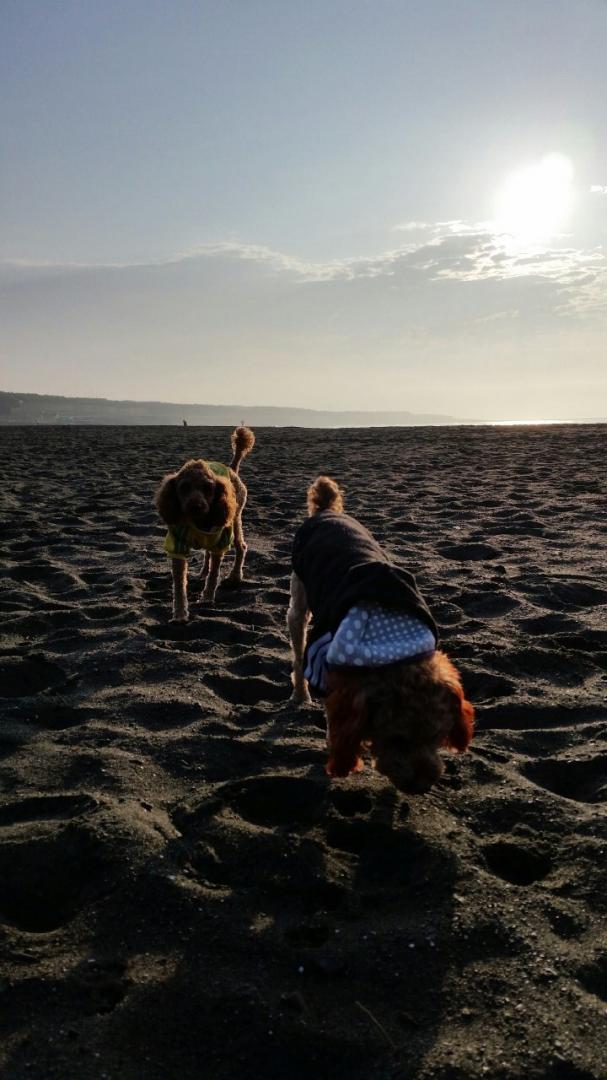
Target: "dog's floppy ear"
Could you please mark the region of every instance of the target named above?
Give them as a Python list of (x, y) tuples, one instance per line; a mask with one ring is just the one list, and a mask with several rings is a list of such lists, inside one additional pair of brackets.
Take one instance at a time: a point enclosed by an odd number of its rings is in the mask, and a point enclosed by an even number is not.
[(172, 473), (165, 476), (155, 495), (155, 504), (161, 518), (167, 525), (176, 524), (179, 520), (182, 514), (177, 492), (176, 473)]
[(363, 767), (360, 751), (367, 715), (367, 702), (364, 692), (342, 674), (337, 672), (330, 672), (328, 678), (328, 687), (329, 691), (325, 704), (327, 719), (327, 738), (329, 753), (329, 759), (326, 769), (329, 776), (336, 777), (345, 777)]
[(213, 528), (220, 528), (232, 524), (236, 513), (236, 499), (232, 483), (221, 477), (214, 477), (215, 483), (215, 490), (207, 517), (209, 526)]
[(466, 700), (459, 673), (453, 663), (441, 650), (437, 650), (430, 662), (433, 678), (436, 684), (442, 686), (447, 695), (447, 699), (443, 701), (447, 708), (445, 728), (451, 722), (442, 741), (442, 745), (457, 752), (464, 752), (468, 747), (472, 739), (474, 730), (474, 707)]
[(452, 691), (453, 705), (453, 724), (444, 741), (445, 746), (457, 752), (464, 752), (468, 747), (473, 737), (474, 723), (474, 708), (465, 698), (462, 690), (459, 686)]

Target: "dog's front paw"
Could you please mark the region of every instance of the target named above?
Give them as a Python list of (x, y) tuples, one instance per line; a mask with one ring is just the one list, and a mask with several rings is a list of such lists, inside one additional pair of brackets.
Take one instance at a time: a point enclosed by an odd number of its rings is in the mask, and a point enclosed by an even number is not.
[(185, 625), (189, 622), (189, 617), (186, 613), (186, 615), (174, 616), (170, 619), (170, 625)]
[(312, 704), (312, 699), (308, 689), (306, 688), (298, 688), (294, 689), (289, 700), (293, 704), (297, 706), (303, 706)]
[(210, 592), (206, 590), (202, 592), (199, 603), (209, 604), (213, 604), (215, 601), (215, 591)]

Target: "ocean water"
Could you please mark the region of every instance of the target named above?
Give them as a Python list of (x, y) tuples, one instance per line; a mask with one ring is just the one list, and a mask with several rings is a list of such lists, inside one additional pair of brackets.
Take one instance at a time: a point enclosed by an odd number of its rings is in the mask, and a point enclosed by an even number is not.
[(593, 425), (607, 423), (607, 417), (599, 417), (597, 418), (555, 419), (538, 419), (484, 421), (472, 422), (473, 426), (493, 426), (497, 427), (512, 426), (561, 425)]

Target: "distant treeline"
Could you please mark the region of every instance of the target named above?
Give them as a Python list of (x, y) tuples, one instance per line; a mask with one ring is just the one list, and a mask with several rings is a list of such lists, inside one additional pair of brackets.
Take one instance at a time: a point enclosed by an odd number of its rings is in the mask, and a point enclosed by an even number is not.
[(257, 426), (291, 426), (321, 428), (339, 427), (437, 425), (457, 423), (456, 418), (450, 416), (417, 414), (404, 411), (386, 412), (356, 411), (336, 412), (283, 407), (230, 405), (183, 404), (156, 402), (116, 401), (100, 398), (76, 398), (47, 395), (0, 392), (0, 425), (35, 424), (58, 425), (181, 425), (185, 420), (189, 426), (232, 426), (242, 421)]

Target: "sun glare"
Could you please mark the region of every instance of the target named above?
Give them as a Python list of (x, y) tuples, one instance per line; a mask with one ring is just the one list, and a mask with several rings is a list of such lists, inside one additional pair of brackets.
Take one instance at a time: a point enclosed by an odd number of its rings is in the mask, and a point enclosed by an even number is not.
[(545, 242), (561, 230), (565, 224), (571, 207), (573, 168), (571, 161), (562, 154), (553, 153), (544, 157), (539, 163), (512, 172), (506, 179), (498, 194), (496, 219), (498, 227), (519, 243)]

